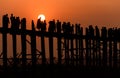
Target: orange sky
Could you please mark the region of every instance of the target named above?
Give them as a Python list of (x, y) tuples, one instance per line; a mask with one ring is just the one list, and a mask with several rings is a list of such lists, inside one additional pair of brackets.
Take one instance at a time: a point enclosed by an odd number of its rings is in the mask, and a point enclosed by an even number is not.
[[(110, 26), (120, 26), (120, 4), (119, 6), (120, 0), (46, 0), (48, 1), (44, 0), (0, 0), (0, 16), (1, 18), (3, 16), (1, 15), (8, 13), (10, 15), (12, 13), (17, 16), (24, 17), (28, 18), (27, 19), (27, 23), (30, 24), (32, 19), (36, 20), (38, 15), (42, 13), (43, 14), (45, 14), (47, 22), (49, 21), (47, 20), (58, 19), (62, 21), (69, 21), (73, 23), (80, 23), (84, 26), (88, 26), (89, 24), (103, 26), (103, 25)], [(1, 23), (0, 21), (0, 25), (1, 25)], [(1, 22), (1, 19), (0, 17), (0, 19)]]

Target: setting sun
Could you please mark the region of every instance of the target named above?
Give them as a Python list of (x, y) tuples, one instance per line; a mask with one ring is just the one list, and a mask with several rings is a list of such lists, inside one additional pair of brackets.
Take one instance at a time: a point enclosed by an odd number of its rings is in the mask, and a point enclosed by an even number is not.
[(42, 21), (46, 20), (45, 19), (45, 15), (41, 14), (38, 16), (38, 20), (39, 19)]

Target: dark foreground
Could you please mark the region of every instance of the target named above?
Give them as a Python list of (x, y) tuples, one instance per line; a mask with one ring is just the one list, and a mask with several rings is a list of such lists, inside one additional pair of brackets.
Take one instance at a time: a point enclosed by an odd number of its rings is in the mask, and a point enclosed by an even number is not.
[(78, 68), (80, 67), (66, 66), (41, 66), (34, 68), (30, 67), (22, 68), (7, 68), (6, 70), (2, 71), (0, 71), (0, 78), (85, 78), (83, 77), (88, 78), (88, 77), (91, 78), (110, 78), (108, 77), (115, 78), (120, 78), (120, 68), (115, 68), (99, 67), (100, 68), (96, 67), (84, 67)]

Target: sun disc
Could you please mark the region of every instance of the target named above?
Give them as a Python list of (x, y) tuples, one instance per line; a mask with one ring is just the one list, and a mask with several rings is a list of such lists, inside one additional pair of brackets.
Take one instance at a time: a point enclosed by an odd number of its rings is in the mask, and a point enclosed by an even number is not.
[(38, 16), (38, 20), (39, 19), (42, 21), (46, 20), (45, 19), (45, 15), (41, 14)]

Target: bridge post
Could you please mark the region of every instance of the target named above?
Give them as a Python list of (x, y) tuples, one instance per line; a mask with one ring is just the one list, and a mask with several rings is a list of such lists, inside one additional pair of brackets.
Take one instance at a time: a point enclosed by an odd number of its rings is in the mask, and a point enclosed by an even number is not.
[(17, 33), (16, 29), (12, 28), (12, 32), (11, 30), (12, 34), (13, 46), (13, 64), (14, 62), (13, 66), (16, 67), (17, 65), (17, 50), (15, 49), (17, 49), (16, 36), (16, 31)]
[(89, 49), (88, 51), (89, 47), (89, 42), (88, 38), (89, 40), (88, 33), (88, 28), (86, 28), (86, 33), (85, 42), (86, 54), (86, 66), (90, 66), (88, 65), (89, 63)]
[[(62, 59), (61, 46), (61, 36), (59, 36), (57, 38), (57, 42), (58, 46), (57, 44), (58, 50), (58, 64), (61, 65)], [(58, 19), (57, 24), (57, 33), (60, 35), (61, 33), (61, 21), (60, 23)]]
[(113, 38), (112, 35), (113, 37), (112, 31), (113, 31), (111, 27), (109, 30), (108, 28), (108, 37), (110, 40), (109, 41), (109, 66), (112, 67), (112, 54), (113, 50), (112, 45), (113, 47), (113, 41), (111, 39)]
[[(42, 31), (41, 38), (41, 43), (42, 55), (42, 64), (44, 65), (46, 63), (46, 59), (45, 48), (45, 39), (44, 32), (46, 31)], [(51, 38), (51, 40), (52, 40), (52, 39)]]
[(7, 64), (7, 37), (8, 25), (9, 21), (8, 14), (7, 14), (3, 16), (2, 19), (3, 31), (2, 35), (3, 33), (2, 37), (2, 41), (3, 49), (2, 47), (3, 51), (3, 66), (6, 70)]
[[(74, 60), (75, 62), (74, 58), (74, 54), (73, 45), (73, 37), (71, 36), (70, 40), (71, 38), (71, 45), (70, 43), (71, 47), (71, 50), (70, 48), (71, 54), (71, 65), (75, 66), (74, 65)], [(68, 46), (69, 46), (69, 45), (68, 44)], [(68, 54), (68, 56), (69, 56), (69, 55)]]
[(107, 31), (106, 27), (103, 27), (102, 29), (102, 33), (103, 45), (103, 61), (102, 59), (103, 63), (103, 66), (106, 67), (107, 65)]
[(36, 37), (34, 25), (34, 22), (32, 20), (32, 27), (31, 40), (31, 48), (32, 60), (32, 66), (35, 67), (36, 67), (36, 63), (37, 62), (36, 58), (37, 60), (36, 55)]
[(102, 64), (101, 58), (102, 60), (101, 51), (101, 42), (99, 41), (101, 41), (100, 37), (101, 38), (100, 32), (97, 26), (96, 27), (96, 44), (98, 53), (97, 51), (96, 54), (96, 64), (97, 66), (101, 66)]
[(113, 44), (113, 51), (114, 49), (113, 58), (113, 65), (116, 69), (118, 65), (118, 63), (117, 65), (118, 61), (118, 53), (117, 49), (118, 51), (117, 46), (117, 33), (118, 35), (117, 29), (114, 29), (113, 31), (114, 35), (113, 39), (114, 37)]
[(80, 27), (80, 23), (78, 26), (76, 23), (75, 28), (76, 33), (75, 31), (75, 33), (77, 36), (75, 40), (76, 48), (76, 63), (77, 67), (79, 63), (78, 61), (79, 61), (78, 57), (79, 55), (78, 50), (79, 52), (78, 47), (79, 49), (79, 43), (78, 45), (79, 41), (79, 35)]
[(22, 48), (22, 66), (25, 67), (26, 65), (27, 60), (26, 59), (26, 19), (24, 17), (21, 21), (21, 32), (22, 30), (21, 35)]
[(79, 60), (80, 66), (84, 66), (84, 57), (83, 56), (84, 48), (83, 44), (84, 46), (83, 41), (83, 29), (84, 28), (80, 27), (79, 34)]
[(49, 37), (49, 46), (50, 58), (50, 63), (51, 65), (54, 64), (53, 51), (53, 39), (52, 34), (54, 33), (50, 32), (51, 35)]
[(3, 28), (4, 30), (2, 37), (2, 40), (3, 44), (2, 42), (3, 48), (3, 67), (5, 67), (6, 69), (7, 65), (7, 29)]

